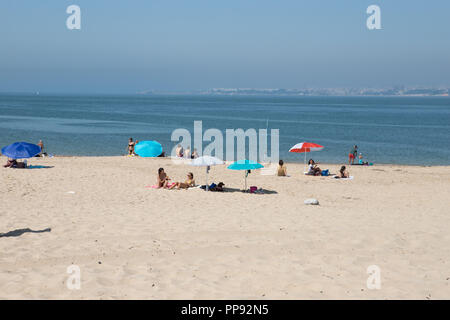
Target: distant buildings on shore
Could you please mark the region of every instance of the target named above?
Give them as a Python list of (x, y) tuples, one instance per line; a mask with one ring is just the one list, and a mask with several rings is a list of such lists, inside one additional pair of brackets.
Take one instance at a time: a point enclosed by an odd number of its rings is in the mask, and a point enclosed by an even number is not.
[(449, 96), (450, 92), (450, 88), (415, 87), (409, 87), (398, 86), (390, 88), (319, 88), (297, 89), (289, 89), (269, 88), (265, 89), (249, 88), (216, 88), (194, 91), (175, 92), (171, 91), (156, 91), (150, 90), (139, 92), (139, 94), (172, 94), (176, 95), (187, 94), (210, 95), (268, 95), (291, 96)]

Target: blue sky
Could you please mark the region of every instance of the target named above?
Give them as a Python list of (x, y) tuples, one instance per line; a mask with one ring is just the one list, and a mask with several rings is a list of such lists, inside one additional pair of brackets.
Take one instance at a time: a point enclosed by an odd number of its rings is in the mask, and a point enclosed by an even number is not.
[[(450, 0), (421, 1), (415, 0), (376, 1), (356, 0), (222, 0), (135, 0), (131, 1), (81, 0), (72, 1), (58, 0), (26, 1), (16, 0), (0, 2), (0, 92), (11, 91), (132, 93), (146, 89), (167, 90), (192, 90), (217, 87), (289, 88), (318, 87), (380, 87), (400, 84), (411, 85), (450, 85)], [(369, 31), (366, 27), (366, 9), (371, 3), (381, 6), (382, 30)], [(81, 30), (67, 30), (66, 25), (66, 8), (72, 4), (80, 5), (82, 18)]]

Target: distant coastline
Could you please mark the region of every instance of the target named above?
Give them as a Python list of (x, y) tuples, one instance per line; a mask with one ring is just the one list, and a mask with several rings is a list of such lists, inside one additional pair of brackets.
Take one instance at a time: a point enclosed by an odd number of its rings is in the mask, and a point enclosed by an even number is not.
[(397, 86), (399, 87), (381, 88), (318, 88), (296, 89), (264, 88), (216, 88), (192, 91), (174, 91), (146, 90), (138, 92), (136, 94), (147, 95), (155, 95), (159, 94), (176, 95), (190, 94), (197, 95), (241, 96), (293, 96), (297, 97), (306, 96), (332, 96), (337, 97), (341, 96), (350, 97), (356, 97), (360, 96), (367, 97), (379, 97), (383, 96), (390, 97), (442, 97), (448, 97), (450, 93), (450, 88), (442, 87), (437, 88), (433, 87), (411, 87)]

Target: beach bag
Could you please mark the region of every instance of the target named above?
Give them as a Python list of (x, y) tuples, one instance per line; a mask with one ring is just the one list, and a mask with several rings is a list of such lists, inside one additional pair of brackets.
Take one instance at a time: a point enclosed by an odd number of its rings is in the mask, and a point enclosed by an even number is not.
[(251, 194), (252, 193), (255, 193), (256, 192), (258, 188), (255, 186), (251, 186), (249, 190)]
[(329, 169), (325, 169), (327, 170), (323, 170), (321, 173), (322, 176), (329, 176)]

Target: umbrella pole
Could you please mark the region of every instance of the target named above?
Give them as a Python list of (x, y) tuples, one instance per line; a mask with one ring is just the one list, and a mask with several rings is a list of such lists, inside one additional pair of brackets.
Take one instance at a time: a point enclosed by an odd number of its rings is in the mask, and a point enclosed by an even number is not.
[(206, 186), (205, 191), (208, 191), (209, 190), (208, 181), (208, 167), (206, 167)]
[(306, 150), (304, 153), (304, 170), (306, 173)]
[(247, 175), (247, 170), (244, 170), (245, 177), (244, 181), (245, 179), (245, 183), (244, 192), (248, 191), (247, 190), (247, 181), (246, 183)]

